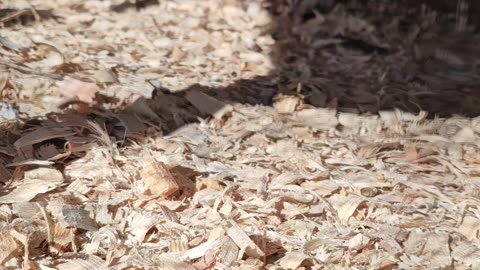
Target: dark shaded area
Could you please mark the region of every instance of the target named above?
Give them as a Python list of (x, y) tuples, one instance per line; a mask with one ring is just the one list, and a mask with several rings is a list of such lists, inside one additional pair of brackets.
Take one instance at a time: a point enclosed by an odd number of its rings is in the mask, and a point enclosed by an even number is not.
[(143, 8), (153, 5), (158, 4), (158, 0), (138, 0), (134, 2), (126, 1), (113, 6), (111, 7), (112, 11), (118, 12), (122, 12), (130, 8), (136, 8), (137, 10)]
[(22, 9), (21, 10), (6, 8), (0, 8), (0, 24), (7, 26), (18, 21), (22, 23), (26, 23), (28, 21), (55, 18), (55, 17), (50, 10), (44, 10)]
[[(213, 88), (195, 85), (179, 93), (172, 93), (167, 89), (158, 86), (152, 99), (142, 101), (136, 107), (147, 105), (161, 119), (163, 131), (170, 132), (185, 124), (207, 116), (192, 105), (186, 97), (190, 91), (200, 91), (225, 103), (239, 103), (271, 105), (274, 97), (280, 94), (301, 96), (307, 104), (319, 107), (331, 107), (343, 112), (364, 113), (376, 113), (381, 110), (401, 110), (411, 112), (428, 111), (430, 117), (437, 116), (448, 117), (456, 114), (472, 116), (480, 115), (480, 74), (478, 64), (480, 50), (477, 45), (480, 41), (477, 24), (480, 5), (475, 1), (467, 8), (459, 9), (455, 1), (424, 1), (400, 0), (396, 1), (312, 0), (286, 1), (272, 0), (264, 5), (275, 19), (269, 30), (276, 41), (271, 57), (276, 68), (270, 75), (258, 77), (252, 80), (241, 80), (225, 88)], [(461, 24), (465, 17), (467, 24)]]

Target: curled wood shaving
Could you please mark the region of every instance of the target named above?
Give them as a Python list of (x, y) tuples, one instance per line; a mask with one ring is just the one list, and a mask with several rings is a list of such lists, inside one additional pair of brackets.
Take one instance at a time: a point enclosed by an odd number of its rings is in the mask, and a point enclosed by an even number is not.
[(224, 227), (227, 234), (238, 247), (240, 248), (239, 257), (243, 255), (243, 253), (256, 258), (263, 257), (265, 254), (248, 236), (235, 221), (231, 220), (225, 222)]
[(144, 167), (140, 173), (141, 178), (150, 194), (157, 195), (162, 195), (169, 196), (176, 192), (180, 188), (177, 182), (169, 170), (163, 163), (154, 161)]

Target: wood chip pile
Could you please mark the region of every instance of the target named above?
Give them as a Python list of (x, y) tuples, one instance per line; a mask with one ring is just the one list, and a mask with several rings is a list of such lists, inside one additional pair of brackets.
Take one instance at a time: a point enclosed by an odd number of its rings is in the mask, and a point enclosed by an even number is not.
[[(293, 1), (191, 0), (131, 1), (103, 0), (9, 0), (0, 5), (0, 269), (437, 269), (480, 269), (480, 116), (480, 99), (477, 38), (471, 31), (475, 26), (428, 8), (377, 0), (364, 7), (355, 1), (334, 7), (324, 4), (330, 1)], [(312, 6), (321, 2), (320, 8), (312, 13)]]

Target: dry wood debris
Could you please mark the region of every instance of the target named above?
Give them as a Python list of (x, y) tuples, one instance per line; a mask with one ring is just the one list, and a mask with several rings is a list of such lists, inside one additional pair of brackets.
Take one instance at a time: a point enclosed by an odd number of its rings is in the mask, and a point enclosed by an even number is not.
[[(438, 40), (440, 20), (434, 11), (421, 8), (406, 22), (408, 7), (376, 1), (365, 12), (356, 4), (337, 5), (331, 12), (306, 14), (311, 0), (296, 9), (279, 1), (204, 0), (120, 1), (9, 1), (0, 9), (0, 97), (0, 261), (1, 269), (452, 269), (480, 269), (480, 117), (461, 116), (478, 114), (478, 63), (471, 62), (478, 49), (452, 41), (458, 38), (473, 42), (477, 37), (452, 32), (452, 39)], [(399, 16), (383, 17), (397, 7)], [(441, 117), (429, 118), (431, 112), (442, 112)]]

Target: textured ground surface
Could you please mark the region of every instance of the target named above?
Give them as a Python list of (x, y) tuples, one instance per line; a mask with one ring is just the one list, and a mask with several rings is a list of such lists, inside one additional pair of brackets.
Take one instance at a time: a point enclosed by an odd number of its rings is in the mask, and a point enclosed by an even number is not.
[(0, 8), (0, 95), (0, 124), (0, 269), (480, 269), (480, 160), (479, 75), (474, 35), (459, 20), (458, 14), (451, 19), (430, 10), (372, 1), (368, 7), (352, 3), (332, 9), (324, 3), (313, 14), (307, 0), (292, 7), (279, 1), (207, 0), (118, 1), (11, 1)]

